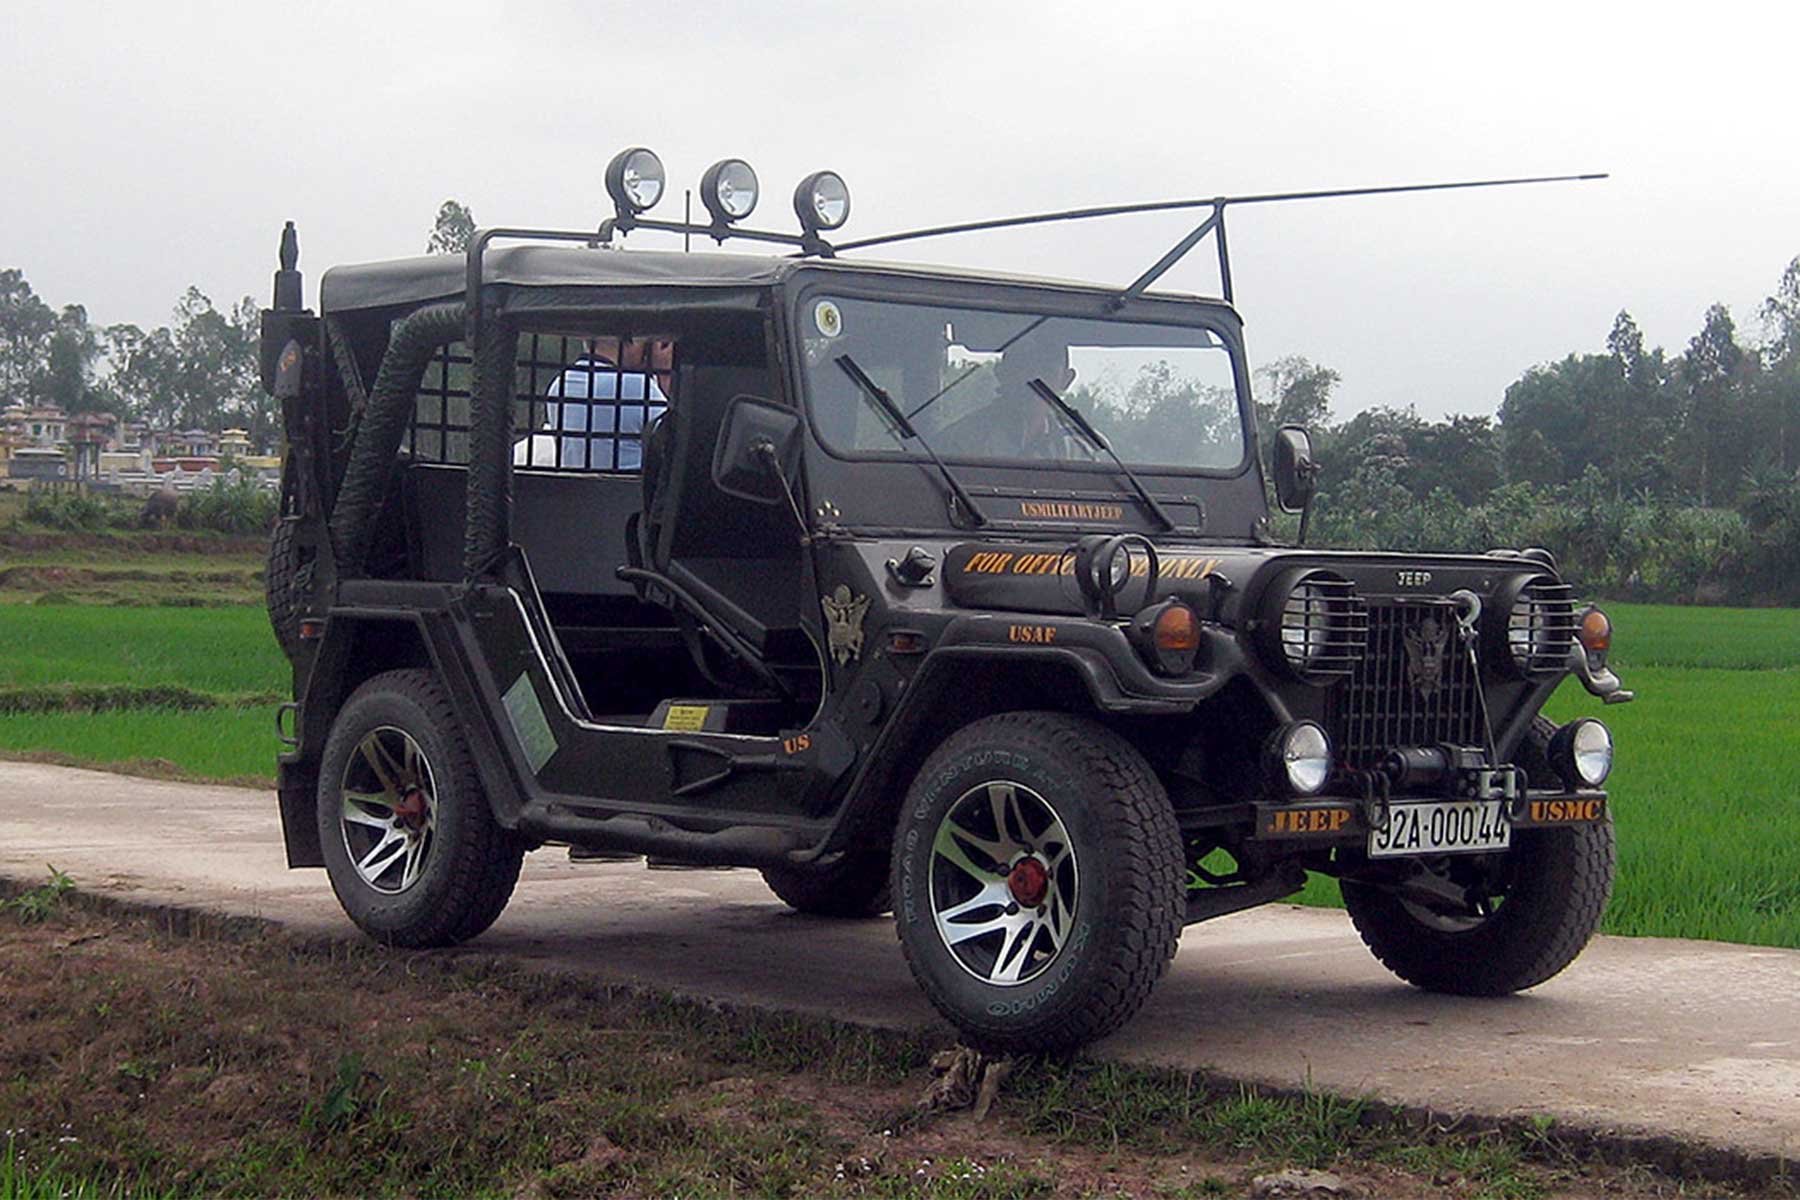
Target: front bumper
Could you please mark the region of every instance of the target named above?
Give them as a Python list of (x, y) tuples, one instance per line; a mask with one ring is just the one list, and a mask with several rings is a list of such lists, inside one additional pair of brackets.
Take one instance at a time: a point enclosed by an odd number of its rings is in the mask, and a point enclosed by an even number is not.
[[(1447, 800), (1442, 793), (1390, 796), (1379, 802), (1363, 797), (1316, 797), (1290, 803), (1253, 802), (1254, 818), (1251, 840), (1263, 843), (1292, 843), (1302, 845), (1366, 844), (1369, 836), (1384, 824), (1386, 806)], [(1606, 819), (1608, 796), (1603, 789), (1568, 790), (1529, 790), (1511, 802), (1507, 816), (1514, 830), (1598, 824)]]

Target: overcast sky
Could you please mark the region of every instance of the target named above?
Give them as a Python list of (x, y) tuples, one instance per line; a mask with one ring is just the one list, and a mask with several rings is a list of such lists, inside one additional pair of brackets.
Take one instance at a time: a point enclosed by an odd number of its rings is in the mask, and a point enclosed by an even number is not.
[[(664, 157), (675, 198), (717, 157), (746, 157), (763, 181), (762, 221), (788, 227), (791, 186), (809, 169), (836, 168), (853, 191), (848, 236), (1043, 208), (1226, 193), (1610, 170), (1608, 182), (1235, 209), (1230, 223), (1234, 276), (1253, 363), (1300, 353), (1342, 372), (1337, 416), (1375, 405), (1416, 405), (1422, 413), (1491, 412), (1522, 370), (1576, 350), (1599, 350), (1620, 307), (1673, 353), (1685, 346), (1710, 302), (1727, 302), (1745, 334), (1800, 242), (1800, 161), (1793, 139), (1800, 5), (1088, 3), (529, 3), (6, 3), (0, 12), (0, 263), (20, 268), (49, 304), (85, 303), (94, 321), (160, 324), (190, 282), (222, 304), (248, 292), (265, 304), (281, 221), (298, 222), (310, 304), (325, 266), (420, 252), (439, 202), (459, 197), (481, 222), (587, 228), (605, 214), (602, 167), (617, 147), (644, 143)], [(1181, 213), (920, 242), (894, 256), (1126, 282), (1189, 227)], [(1217, 292), (1209, 258), (1197, 256), (1167, 280), (1188, 291)]]

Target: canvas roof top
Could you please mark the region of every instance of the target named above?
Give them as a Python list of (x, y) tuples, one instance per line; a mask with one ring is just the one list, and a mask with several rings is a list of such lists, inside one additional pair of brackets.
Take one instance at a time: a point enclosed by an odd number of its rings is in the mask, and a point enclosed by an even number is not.
[[(529, 244), (490, 248), (483, 259), (486, 283), (540, 287), (655, 286), (740, 289), (773, 286), (797, 269), (821, 269), (1019, 284), (1090, 293), (1116, 291), (1108, 285), (1010, 275), (988, 271), (865, 260), (701, 252), (648, 251)], [(331, 268), (321, 283), (321, 307), (327, 313), (462, 297), (466, 290), (466, 259), (459, 255), (432, 255)], [(1154, 298), (1190, 299), (1159, 291)]]

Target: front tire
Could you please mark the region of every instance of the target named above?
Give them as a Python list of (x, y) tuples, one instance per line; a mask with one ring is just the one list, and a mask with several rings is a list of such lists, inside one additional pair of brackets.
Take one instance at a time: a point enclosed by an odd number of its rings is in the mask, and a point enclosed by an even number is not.
[(1596, 931), (1611, 893), (1615, 864), (1614, 835), (1610, 812), (1602, 822), (1585, 826), (1517, 831), (1496, 876), (1504, 887), (1485, 917), (1442, 917), (1386, 888), (1345, 879), (1340, 886), (1347, 911), (1367, 947), (1398, 977), (1424, 990), (1467, 996), (1500, 996), (1536, 986), (1558, 974), (1580, 954)]
[(319, 776), (317, 819), (327, 874), (345, 912), (359, 928), (376, 940), (404, 947), (445, 947), (472, 938), (490, 926), (507, 904), (522, 866), (523, 842), (495, 821), (456, 717), (434, 674), (421, 670), (399, 670), (378, 675), (361, 685), (339, 712), (325, 746)]
[(1005, 1053), (1069, 1050), (1117, 1029), (1140, 1008), (1174, 955), (1183, 922), (1183, 849), (1167, 794), (1144, 758), (1118, 734), (1094, 722), (1054, 713), (1016, 712), (985, 718), (954, 734), (928, 758), (908, 792), (896, 836), (892, 882), (899, 938), (914, 976), (936, 1008), (977, 1048)]

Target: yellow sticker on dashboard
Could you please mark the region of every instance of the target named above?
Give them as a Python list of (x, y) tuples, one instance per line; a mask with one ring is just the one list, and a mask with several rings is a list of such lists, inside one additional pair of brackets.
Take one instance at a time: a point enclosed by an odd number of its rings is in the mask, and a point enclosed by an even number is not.
[(710, 710), (709, 706), (689, 705), (671, 705), (664, 717), (663, 729), (670, 731), (693, 732), (703, 731)]

